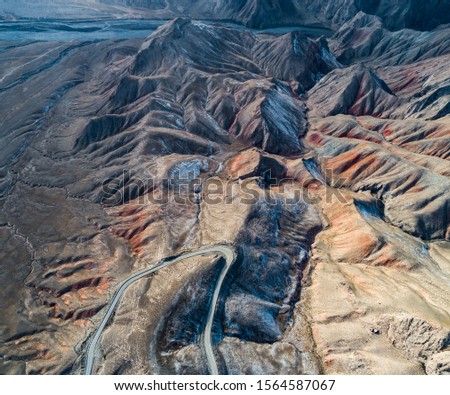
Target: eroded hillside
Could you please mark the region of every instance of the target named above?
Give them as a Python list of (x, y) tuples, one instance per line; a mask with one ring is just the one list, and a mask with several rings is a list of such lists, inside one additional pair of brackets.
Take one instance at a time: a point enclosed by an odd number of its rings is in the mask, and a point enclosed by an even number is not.
[[(359, 12), (329, 38), (305, 36), (300, 30), (276, 36), (178, 18), (165, 24), (145, 40), (49, 42), (2, 42), (0, 49), (0, 245), (1, 305), (0, 343), (1, 373), (83, 374), (87, 346), (121, 282), (166, 258), (216, 245), (229, 245), (238, 255), (220, 291), (212, 328), (212, 349), (222, 374), (374, 373), (379, 374), (448, 373), (450, 316), (450, 207), (449, 28), (443, 27), (427, 33), (411, 30), (389, 31), (379, 18)], [(93, 372), (99, 374), (209, 374), (202, 338), (211, 301), (225, 261), (215, 254), (179, 261), (133, 284), (124, 294), (100, 339)]]

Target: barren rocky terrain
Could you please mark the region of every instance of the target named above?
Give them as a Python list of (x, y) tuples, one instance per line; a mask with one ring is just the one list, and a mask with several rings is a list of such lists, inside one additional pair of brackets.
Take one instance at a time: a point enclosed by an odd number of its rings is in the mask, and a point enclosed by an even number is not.
[[(130, 278), (169, 259), (219, 245), (237, 254), (226, 274), (224, 257), (215, 253), (178, 260), (133, 283), (123, 292), (97, 343), (92, 374), (208, 374), (212, 372), (204, 339), (210, 311), (213, 315), (210, 346), (220, 374), (450, 374), (450, 29), (446, 2), (397, 1), (389, 8), (384, 1), (190, 1), (104, 1), (91, 7), (80, 1), (89, 12), (89, 17), (170, 19), (145, 38), (79, 39), (77, 27), (69, 40), (0, 40), (0, 374), (84, 374), (89, 346), (118, 289)], [(34, 17), (20, 12), (10, 4), (0, 13), (8, 21)], [(306, 31), (303, 26), (333, 29), (327, 37)], [(290, 28), (277, 34), (250, 30), (273, 26)], [(0, 23), (0, 28), (12, 34), (25, 27)], [(70, 20), (70, 12), (59, 9)]]

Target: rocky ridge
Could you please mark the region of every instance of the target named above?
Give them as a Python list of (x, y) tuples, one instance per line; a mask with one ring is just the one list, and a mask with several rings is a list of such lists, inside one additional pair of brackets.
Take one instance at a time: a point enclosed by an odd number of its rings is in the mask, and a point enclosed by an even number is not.
[[(145, 40), (1, 45), (1, 67), (0, 108), (2, 152), (0, 176), (1, 272), (7, 285), (2, 292), (1, 373), (82, 373), (86, 345), (116, 287), (131, 274), (169, 256), (215, 244), (230, 244), (240, 255), (220, 296), (213, 331), (214, 345), (222, 373), (243, 374), (356, 373), (446, 373), (450, 319), (448, 294), (450, 223), (449, 144), (447, 49), (445, 26), (428, 34), (412, 30), (388, 31), (376, 17), (358, 14), (327, 40), (295, 32), (274, 36), (181, 18), (168, 22)], [(105, 331), (95, 372), (106, 374), (208, 374), (200, 339), (215, 280), (223, 263), (219, 258), (201, 257), (170, 266), (131, 287)], [(394, 57), (382, 57), (375, 36)], [(21, 65), (17, 59), (26, 55), (37, 61)]]

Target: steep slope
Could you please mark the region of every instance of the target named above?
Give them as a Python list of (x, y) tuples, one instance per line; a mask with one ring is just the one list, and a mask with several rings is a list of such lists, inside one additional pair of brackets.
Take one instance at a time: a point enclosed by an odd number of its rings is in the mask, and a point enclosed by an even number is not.
[(380, 79), (373, 70), (361, 65), (357, 65), (342, 69), (335, 70), (324, 78), (308, 92), (308, 106), (311, 111), (311, 115), (323, 117), (339, 114), (349, 114), (357, 116), (370, 114), (378, 116), (385, 116), (391, 113), (397, 107), (401, 104), (401, 100), (397, 98), (385, 82)]
[(318, 25), (319, 21), (326, 26), (337, 28), (360, 12), (376, 16), (382, 20), (385, 27), (390, 30), (399, 30), (405, 28), (420, 30), (431, 30), (442, 24), (450, 23), (450, 6), (447, 1), (434, 0), (426, 2), (418, 0), (400, 0), (393, 3), (388, 0), (288, 0), (275, 2), (268, 0), (220, 0), (216, 1), (194, 0), (169, 0), (165, 1), (155, 0), (99, 0), (103, 3), (134, 7), (150, 11), (155, 16), (166, 18), (181, 16), (189, 16), (194, 18), (205, 19), (231, 20), (249, 27), (256, 28), (296, 25)]
[(399, 30), (405, 28), (409, 28), (419, 30), (431, 30), (442, 24), (450, 23), (450, 5), (444, 1), (434, 0), (425, 2), (418, 0), (400, 0), (394, 2), (387, 0), (307, 0), (305, 2), (309, 10), (326, 24), (336, 27), (340, 27), (344, 23), (361, 11), (367, 14), (378, 16), (383, 22), (384, 26), (391, 30)]
[(223, 15), (228, 18), (252, 28), (264, 28), (278, 26), (301, 25), (319, 25), (318, 21), (296, 0), (288, 0), (280, 2), (275, 2), (268, 0), (255, 0), (245, 1), (221, 0), (213, 11), (212, 15)]
[(264, 28), (280, 26), (320, 26), (319, 21), (297, 0), (285, 0), (281, 2), (276, 2), (269, 0), (221, 0), (217, 1), (197, 0), (175, 0), (157, 1), (127, 0), (101, 0), (101, 3), (131, 6), (143, 9), (150, 9), (155, 16), (165, 18), (170, 18), (182, 16), (187, 16), (192, 18), (213, 20), (232, 21), (253, 28)]
[(399, 116), (405, 116), (430, 120), (435, 120), (446, 117), (450, 114), (450, 100), (449, 96), (450, 88), (450, 71), (447, 66), (450, 59), (450, 55), (445, 55), (414, 63), (415, 64), (409, 66), (389, 67), (384, 67), (377, 70), (392, 88), (397, 95), (407, 99), (407, 104), (399, 108), (396, 112)]
[(341, 66), (329, 49), (326, 40), (323, 38), (315, 40), (307, 38), (301, 32), (293, 32), (274, 39), (271, 37), (259, 41), (255, 47), (254, 51), (255, 61), (259, 65), (266, 75), (270, 75), (276, 78), (287, 81), (296, 81), (299, 85), (297, 90), (300, 94), (314, 86), (317, 81), (332, 70)]
[[(227, 358), (242, 358), (242, 344), (259, 355), (254, 371), (276, 373), (278, 363), (268, 364), (268, 355), (275, 350), (281, 360), (287, 360), (285, 373), (318, 372), (317, 362), (305, 368), (298, 357), (303, 339), (285, 340), (301, 288), (300, 279), (313, 239), (322, 226), (315, 207), (299, 198), (295, 204), (285, 205), (289, 191), (277, 190), (273, 207), (273, 194), (266, 191), (273, 183), (262, 170), (223, 187), (230, 171), (223, 165), (241, 149), (257, 147), (265, 151), (261, 166), (275, 169), (284, 167), (268, 154), (299, 155), (305, 151), (303, 139), (307, 131), (306, 103), (291, 89), (306, 80), (301, 55), (292, 66), (285, 60), (275, 71), (292, 79), (285, 82), (272, 77), (269, 63), (259, 49), (263, 40), (289, 59), (292, 49), (291, 35), (285, 39), (261, 37), (247, 31), (211, 26), (185, 19), (177, 19), (166, 24), (143, 42), (133, 41), (42, 45), (25, 75), (18, 70), (5, 76), (0, 95), (15, 97), (13, 104), (22, 117), (15, 119), (5, 106), (0, 107), (4, 125), (1, 140), (14, 142), (4, 157), (2, 216), (5, 243), (12, 248), (11, 236), (19, 232), (21, 271), (14, 273), (19, 282), (30, 269), (20, 297), (25, 303), (8, 305), (0, 352), (6, 357), (2, 373), (81, 373), (88, 337), (101, 319), (103, 308), (118, 285), (128, 276), (164, 258), (207, 245), (226, 243), (243, 252), (233, 275), (235, 282), (221, 298), (213, 333), (216, 343), (233, 336), (234, 342), (225, 341)], [(212, 288), (222, 263), (213, 257), (194, 260), (182, 278), (175, 274), (185, 266), (174, 267), (140, 283), (127, 294), (126, 310), (119, 309), (100, 343), (106, 359), (97, 361), (96, 373), (207, 373), (207, 366), (198, 345)], [(323, 45), (299, 34), (299, 44), (320, 56)], [(224, 360), (220, 368), (225, 372), (244, 372), (248, 367), (245, 355), (240, 366)], [(156, 307), (146, 321), (138, 319), (141, 304)], [(261, 319), (251, 322), (238, 306), (243, 306)], [(40, 47), (6, 48), (16, 55), (21, 51), (38, 51)], [(35, 220), (45, 225), (31, 238), (31, 227)], [(263, 262), (267, 270), (264, 276), (257, 275), (258, 262)], [(25, 196), (22, 208), (13, 203), (19, 195)], [(53, 220), (47, 220), (54, 206), (59, 207)], [(25, 95), (36, 98), (33, 107), (24, 99)], [(149, 302), (156, 295), (161, 302), (156, 306)], [(112, 346), (122, 337), (124, 348)], [(52, 58), (38, 57), (49, 50)], [(25, 122), (24, 129), (16, 128), (18, 122)], [(304, 355), (313, 355), (311, 345)], [(195, 303), (186, 296), (195, 294)], [(229, 197), (230, 188), (238, 193)], [(272, 175), (282, 178), (283, 171)], [(167, 287), (156, 285), (163, 280)]]
[[(190, 135), (216, 142), (229, 142), (230, 134), (238, 137), (241, 142), (262, 148), (273, 153), (297, 153), (302, 151), (301, 136), (306, 132), (305, 107), (301, 100), (290, 93), (292, 89), (302, 92), (302, 87), (310, 87), (318, 76), (337, 66), (324, 41), (315, 41), (297, 33), (280, 37), (260, 38), (246, 31), (210, 26), (185, 19), (177, 19), (160, 29), (145, 42), (131, 65), (131, 74), (124, 75), (104, 110), (104, 114), (89, 121), (76, 143), (76, 148), (86, 148), (90, 144), (107, 139), (127, 130), (137, 132), (143, 124), (164, 127), (174, 130), (186, 130)], [(266, 79), (265, 75), (289, 81), (287, 83)], [(280, 55), (275, 60), (271, 51), (265, 51), (267, 46)], [(174, 113), (169, 118), (162, 113)], [(279, 118), (276, 122), (273, 117), (276, 112)], [(199, 90), (205, 91), (207, 95), (199, 94)]]
[(448, 39), (449, 28), (444, 26), (429, 32), (422, 32), (406, 29), (394, 32), (385, 29), (380, 18), (360, 12), (355, 17), (344, 23), (330, 40), (330, 47), (340, 62), (347, 64), (354, 62), (367, 62), (382, 66), (393, 66), (407, 64), (434, 57), (448, 54), (450, 50), (450, 44)]
[(418, 0), (399, 0), (394, 3), (388, 0), (285, 0), (281, 1), (263, 0), (218, 0), (214, 1), (200, 0), (75, 0), (71, 2), (65, 2), (61, 0), (41, 0), (38, 4), (30, 0), (19, 0), (13, 2), (3, 1), (0, 10), (0, 18), (10, 20), (36, 18), (67, 19), (100, 18), (131, 18), (166, 19), (185, 17), (209, 20), (232, 21), (253, 28), (264, 28), (280, 26), (324, 26), (336, 29), (360, 12), (380, 17), (386, 28), (393, 31), (407, 28), (424, 31), (433, 29), (440, 25), (450, 23), (450, 6), (447, 1), (433, 0), (425, 2)]
[[(450, 327), (449, 253), (450, 219), (448, 84), (448, 56), (445, 52), (444, 29), (426, 33), (407, 30), (388, 32), (376, 17), (359, 14), (328, 42), (293, 32), (280, 37), (177, 17), (143, 40), (46, 42), (0, 42), (0, 226), (0, 275), (3, 280), (0, 333), (0, 373), (42, 374), (83, 373), (87, 347), (114, 294), (124, 281), (170, 257), (217, 245), (226, 245), (238, 254), (223, 283), (212, 321), (212, 350), (221, 374), (302, 374), (313, 373), (418, 374), (446, 372)], [(209, 364), (201, 341), (224, 260), (212, 255), (182, 260), (136, 282), (126, 291), (98, 341), (93, 374), (208, 374)], [(272, 10), (280, 24), (287, 22), (278, 12), (284, 5), (268, 2), (208, 2), (205, 7), (230, 6), (234, 17), (256, 22)], [(173, 12), (161, 2), (152, 2), (154, 15)], [(392, 60), (382, 55), (375, 38), (378, 34)], [(345, 61), (346, 67), (336, 60), (333, 47)], [(294, 1), (285, 3), (287, 13)]]

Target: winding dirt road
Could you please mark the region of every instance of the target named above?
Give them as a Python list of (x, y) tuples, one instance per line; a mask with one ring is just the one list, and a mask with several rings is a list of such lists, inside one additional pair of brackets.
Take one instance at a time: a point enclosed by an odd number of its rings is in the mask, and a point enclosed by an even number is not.
[(216, 246), (203, 248), (195, 252), (191, 252), (172, 258), (165, 259), (159, 264), (151, 268), (145, 270), (130, 277), (122, 283), (114, 295), (102, 320), (89, 344), (86, 355), (85, 370), (85, 375), (91, 375), (95, 360), (95, 353), (98, 343), (107, 324), (111, 316), (115, 310), (124, 292), (133, 284), (137, 281), (157, 271), (177, 262), (193, 257), (213, 254), (221, 256), (226, 260), (226, 264), (223, 269), (217, 282), (211, 302), (204, 332), (202, 338), (203, 347), (207, 358), (210, 373), (214, 375), (218, 375), (218, 367), (215, 359), (211, 341), (211, 331), (217, 304), (223, 282), (236, 257), (234, 249), (227, 245), (218, 245)]

